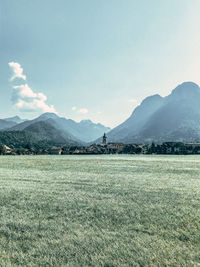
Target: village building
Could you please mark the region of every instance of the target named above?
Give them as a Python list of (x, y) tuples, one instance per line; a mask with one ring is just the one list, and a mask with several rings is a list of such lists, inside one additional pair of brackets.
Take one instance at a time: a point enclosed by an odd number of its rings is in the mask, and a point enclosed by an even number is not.
[(110, 152), (110, 153), (114, 154), (118, 153), (116, 154), (121, 153), (122, 153), (124, 146), (124, 144), (118, 143), (110, 143), (108, 144), (108, 148)]
[(49, 152), (51, 153), (49, 154), (56, 155), (61, 155), (62, 153), (62, 149), (59, 147), (52, 147)]
[(5, 153), (7, 154), (11, 154), (12, 150), (11, 148), (5, 145), (4, 144)]
[(80, 154), (80, 150), (77, 148), (76, 148), (73, 153), (74, 154)]

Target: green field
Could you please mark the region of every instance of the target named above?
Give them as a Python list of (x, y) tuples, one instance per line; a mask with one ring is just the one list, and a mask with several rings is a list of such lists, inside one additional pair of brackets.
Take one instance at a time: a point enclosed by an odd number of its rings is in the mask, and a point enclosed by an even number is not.
[(130, 156), (105, 155), (99, 156), (0, 156), (0, 266), (102, 266), (106, 267), (123, 266), (200, 266), (200, 156)]

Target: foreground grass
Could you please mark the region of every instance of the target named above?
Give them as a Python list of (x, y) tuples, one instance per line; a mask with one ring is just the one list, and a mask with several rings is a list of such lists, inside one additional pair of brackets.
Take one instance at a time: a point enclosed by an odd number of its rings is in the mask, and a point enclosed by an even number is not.
[(200, 266), (200, 156), (194, 156), (56, 156), (21, 156), (17, 157), (0, 157), (0, 266), (132, 266)]

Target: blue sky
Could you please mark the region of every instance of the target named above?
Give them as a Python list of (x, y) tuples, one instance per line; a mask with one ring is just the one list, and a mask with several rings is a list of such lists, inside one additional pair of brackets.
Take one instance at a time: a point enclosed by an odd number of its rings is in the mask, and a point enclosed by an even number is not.
[[(194, 0), (104, 0), (17, 0), (0, 1), (0, 118), (17, 114), (25, 118), (32, 118), (46, 111), (54, 111), (62, 116), (76, 120), (89, 119), (113, 127), (125, 120), (132, 112), (135, 106), (139, 104), (146, 96), (158, 93), (163, 96), (168, 94), (174, 87), (185, 81), (193, 81), (200, 84), (200, 36), (199, 32), (200, 24), (200, 0)], [(12, 78), (14, 71), (20, 71), (20, 66), (23, 68), (22, 77)], [(14, 62), (20, 65), (7, 65)]]

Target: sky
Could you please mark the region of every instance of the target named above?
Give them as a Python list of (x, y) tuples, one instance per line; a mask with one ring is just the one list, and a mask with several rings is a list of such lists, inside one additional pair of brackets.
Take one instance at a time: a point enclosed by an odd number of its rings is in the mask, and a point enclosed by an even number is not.
[(115, 127), (129, 117), (133, 110), (146, 97), (154, 94), (167, 95), (179, 84), (186, 81), (192, 81), (200, 84), (200, 18), (199, 14), (200, 6), (200, 0), (74, 0), (0, 0), (0, 118), (19, 115), (23, 118), (33, 118), (45, 112), (54, 112), (61, 116), (78, 121), (88, 119), (111, 127)]

